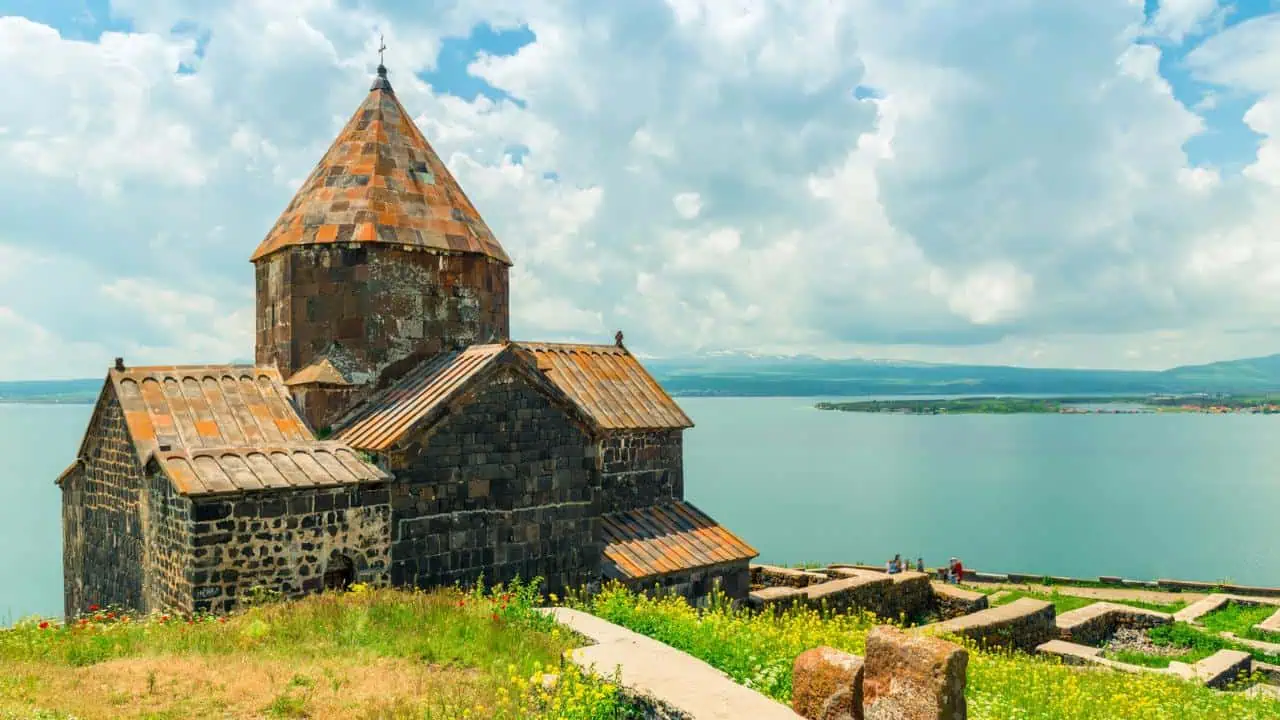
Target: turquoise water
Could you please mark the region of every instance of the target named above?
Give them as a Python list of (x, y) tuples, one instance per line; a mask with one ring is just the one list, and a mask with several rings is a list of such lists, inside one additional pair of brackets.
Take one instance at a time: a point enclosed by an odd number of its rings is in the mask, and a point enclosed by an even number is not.
[[(957, 554), (972, 568), (1085, 576), (1112, 574), (1140, 578), (1229, 579), (1240, 583), (1280, 585), (1280, 428), (1280, 416), (1212, 415), (1104, 415), (920, 416), (816, 412), (811, 399), (681, 399), (681, 404), (697, 424), (686, 439), (686, 497), (762, 551), (762, 560), (778, 562), (882, 561), (896, 552), (937, 563)], [(31, 613), (58, 614), (61, 610), (60, 496), (52, 481), (71, 459), (91, 410), (89, 406), (0, 406), (0, 539), (7, 550), (0, 556), (0, 623)]]

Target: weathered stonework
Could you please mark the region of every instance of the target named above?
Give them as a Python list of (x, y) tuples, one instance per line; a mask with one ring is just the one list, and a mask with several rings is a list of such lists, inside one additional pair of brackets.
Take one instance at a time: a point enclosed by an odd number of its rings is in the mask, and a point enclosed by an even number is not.
[(509, 337), (508, 266), (482, 255), (444, 253), (378, 244), (347, 245), (340, 243), (289, 247), (262, 258), (255, 264), (256, 298), (257, 364), (277, 362), (285, 379), (314, 360), (333, 342), (339, 342), (368, 371), (377, 374), (400, 361), (425, 358), (437, 353), (477, 343), (506, 341)]
[(703, 567), (679, 573), (673, 573), (629, 584), (633, 590), (656, 596), (681, 596), (696, 606), (704, 604), (715, 587), (731, 601), (746, 602), (750, 589), (750, 581), (747, 561), (743, 561)]
[(656, 504), (673, 499), (683, 498), (683, 454), (682, 431), (678, 429), (656, 431), (615, 431), (601, 438), (599, 452), (603, 491), (603, 512), (623, 511)]
[(387, 488), (344, 487), (270, 492), (242, 496), (201, 498), (194, 506), (192, 532), (192, 563), (185, 579), (190, 584), (195, 610), (227, 611), (258, 586), (292, 597), (325, 589), (324, 574), (343, 558), (353, 566), (349, 581), (383, 586), (388, 582), (389, 496)]
[(144, 540), (138, 507), (141, 471), (136, 452), (129, 438), (122, 410), (113, 393), (108, 388), (100, 399), (89, 427), (79, 470), (63, 480), (64, 556), (64, 611), (69, 618), (84, 611), (92, 604), (144, 608), (143, 569)]
[(335, 418), (339, 418), (361, 401), (367, 398), (369, 388), (365, 386), (330, 386), (309, 384), (291, 387), (292, 395), (300, 413), (314, 430), (321, 433), (328, 428)]
[(802, 588), (807, 586), (826, 582), (831, 578), (825, 573), (775, 566), (754, 564), (750, 566), (751, 584), (756, 587), (789, 587)]
[(193, 608), (192, 591), (188, 570), (192, 561), (191, 544), (191, 527), (192, 505), (190, 500), (177, 494), (168, 478), (159, 472), (150, 471), (145, 474), (145, 497), (140, 507), (145, 539), (143, 590), (146, 610), (170, 609), (190, 612)]
[(391, 582), (421, 586), (474, 582), (483, 571), (488, 582), (542, 576), (551, 591), (577, 586), (598, 577), (600, 563), (599, 476), (595, 471), (595, 446), (587, 430), (518, 373), (504, 367), (450, 409), (450, 414), (423, 436), (388, 458), (388, 466), (397, 476), (391, 490), (392, 523)]

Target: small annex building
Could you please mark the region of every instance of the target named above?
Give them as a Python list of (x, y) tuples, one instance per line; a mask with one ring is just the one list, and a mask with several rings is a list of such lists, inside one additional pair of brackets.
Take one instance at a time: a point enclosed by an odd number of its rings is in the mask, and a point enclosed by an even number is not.
[(259, 589), (295, 596), (356, 583), (418, 587), (542, 577), (551, 593), (614, 579), (639, 589), (676, 592), (698, 602), (717, 586), (734, 599), (747, 597), (753, 548), (684, 499), (683, 434), (693, 423), (624, 345), (621, 331), (609, 345), (514, 342), (509, 337), (508, 255), (400, 103), (381, 64), (369, 93), (251, 257), (256, 277), (256, 351), (253, 365), (128, 367), (119, 357), (107, 375), (76, 458), (57, 480), (63, 499), (65, 610), (69, 618), (98, 603), (141, 610), (226, 611)]

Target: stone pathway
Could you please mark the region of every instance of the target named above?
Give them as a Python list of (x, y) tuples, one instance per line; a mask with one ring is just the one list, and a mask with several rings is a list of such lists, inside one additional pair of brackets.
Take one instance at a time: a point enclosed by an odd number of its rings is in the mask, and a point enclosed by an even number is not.
[(1280, 610), (1277, 611), (1261, 623), (1255, 626), (1255, 629), (1262, 631), (1280, 633)]
[(566, 608), (548, 608), (540, 611), (550, 614), (559, 623), (592, 640), (596, 644), (573, 650), (572, 659), (575, 664), (605, 676), (612, 676), (616, 668), (620, 671), (622, 685), (637, 694), (653, 698), (685, 714), (692, 720), (740, 720), (744, 718), (763, 720), (799, 720), (800, 716), (787, 707), (735, 682), (722, 672), (694, 657), (657, 641), (586, 613)]

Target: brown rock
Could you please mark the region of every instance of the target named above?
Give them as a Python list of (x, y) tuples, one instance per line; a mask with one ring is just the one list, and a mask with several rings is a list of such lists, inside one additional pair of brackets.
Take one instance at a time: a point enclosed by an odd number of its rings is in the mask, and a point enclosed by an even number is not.
[(871, 631), (866, 642), (865, 674), (863, 682), (863, 709), (866, 720), (963, 720), (968, 716), (964, 696), (968, 655), (966, 650), (958, 645), (935, 638), (908, 634), (890, 626), (878, 626)]
[(863, 658), (828, 647), (819, 647), (804, 652), (796, 658), (793, 673), (792, 706), (796, 713), (810, 720), (863, 720), (862, 705)]

